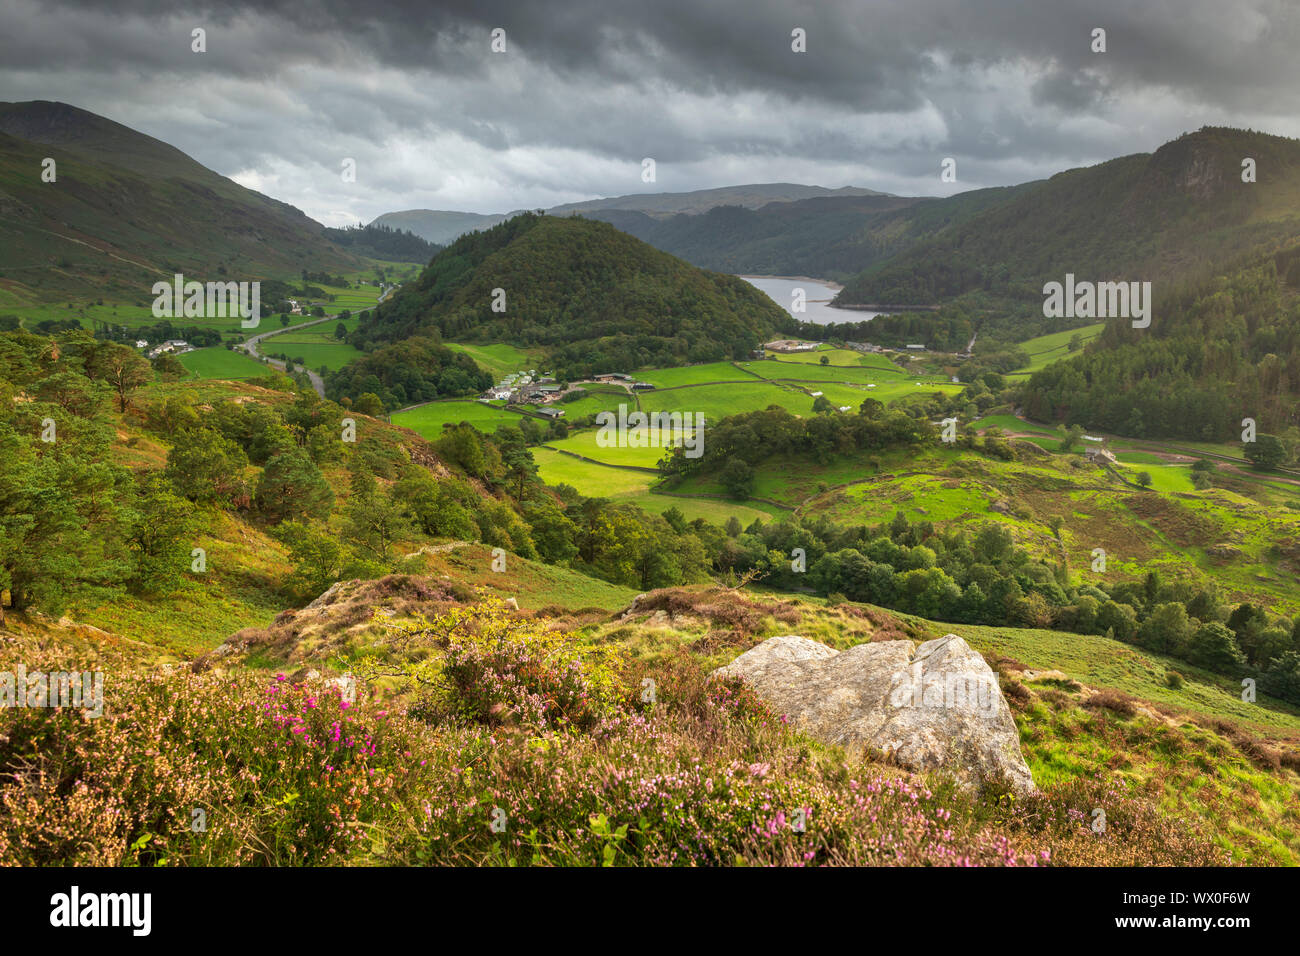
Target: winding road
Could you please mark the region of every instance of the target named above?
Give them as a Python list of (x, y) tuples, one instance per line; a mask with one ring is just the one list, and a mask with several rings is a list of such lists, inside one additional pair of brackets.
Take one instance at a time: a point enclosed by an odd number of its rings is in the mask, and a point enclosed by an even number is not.
[[(306, 328), (337, 319), (338, 313), (309, 321), (264, 332), (250, 337), (238, 346), (238, 350), (242, 350), (254, 359), (265, 362), (284, 372), (286, 363), (282, 360), (270, 358), (262, 355), (258, 350), (258, 346), (263, 339), (300, 329)], [(313, 388), (321, 398), (325, 398), (325, 387), (323, 379), (318, 373), (310, 369), (304, 368)], [(390, 296), (401, 283), (389, 287), (375, 301), (376, 306)]]

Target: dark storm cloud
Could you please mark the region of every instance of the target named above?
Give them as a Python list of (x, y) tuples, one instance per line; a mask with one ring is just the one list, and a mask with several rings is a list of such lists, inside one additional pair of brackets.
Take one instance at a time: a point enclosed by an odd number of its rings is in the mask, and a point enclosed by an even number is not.
[[(557, 2), (333, 0), (181, 4), (122, 0), (110, 10), (82, 0), (0, 0), (0, 97), (60, 99), (112, 117), (174, 144), (211, 166), (332, 222), (370, 217), (387, 209), (423, 205), (495, 211), (609, 194), (780, 179), (931, 193), (1032, 179), (1067, 167), (1146, 149), (1204, 123), (1233, 123), (1295, 135), (1300, 97), (1297, 14), (1290, 0), (1146, 0), (1046, 2), (687, 0)], [(938, 183), (939, 161), (948, 155), (959, 159), (958, 185)], [(343, 184), (336, 173), (343, 156), (357, 159), (358, 183)], [(640, 183), (640, 160), (649, 155), (659, 163), (659, 183)], [(207, 29), (208, 53), (190, 52), (190, 30)], [(505, 29), (508, 53), (489, 53), (489, 33)], [(806, 30), (808, 53), (791, 52), (791, 30)], [(1107, 52), (1091, 51), (1094, 27), (1106, 28)]]

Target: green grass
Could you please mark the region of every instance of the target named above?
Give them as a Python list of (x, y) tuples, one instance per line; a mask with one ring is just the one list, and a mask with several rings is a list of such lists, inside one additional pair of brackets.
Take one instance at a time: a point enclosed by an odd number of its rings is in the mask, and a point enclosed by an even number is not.
[(1046, 436), (1058, 437), (1062, 434), (1059, 428), (1023, 421), (1010, 414), (997, 414), (983, 417), (971, 423), (977, 429), (984, 429), (994, 427), (999, 428), (1006, 432), (1025, 432), (1039, 434)]
[(637, 590), (597, 579), (567, 568), (537, 562), (511, 554), (507, 556), (504, 572), (494, 572), (492, 549), (487, 545), (471, 544), (434, 557), (433, 567), (473, 586), (483, 587), (503, 597), (515, 597), (523, 610), (535, 610), (550, 605), (573, 609), (594, 608), (609, 612), (626, 607), (637, 594)]
[(455, 343), (445, 343), (449, 349), (468, 355), (481, 367), (492, 375), (495, 382), (512, 373), (537, 368), (538, 355), (530, 353), (509, 344), (474, 345)]
[(745, 504), (727, 501), (681, 497), (654, 493), (650, 488), (657, 480), (654, 475), (584, 462), (549, 448), (538, 447), (531, 449), (541, 477), (548, 485), (568, 484), (586, 496), (629, 501), (645, 511), (660, 514), (675, 506), (689, 520), (700, 518), (721, 526), (733, 515), (746, 526), (759, 517), (766, 522), (781, 511), (758, 503)]
[(796, 415), (810, 415), (813, 400), (799, 390), (761, 381), (755, 380), (750, 382), (721, 385), (701, 385), (660, 392), (645, 392), (639, 396), (641, 407), (644, 411), (692, 412), (705, 415), (706, 420), (716, 420), (727, 416), (764, 409), (773, 404), (781, 406)]
[(685, 385), (696, 385), (711, 382), (731, 382), (748, 380), (752, 377), (747, 375), (728, 362), (712, 363), (678, 368), (644, 369), (635, 373), (635, 378), (663, 388)]
[(331, 371), (339, 369), (364, 353), (345, 343), (313, 342), (293, 342), (276, 337), (259, 343), (259, 351), (265, 355), (286, 354), (296, 361), (301, 359), (301, 364), (314, 371), (324, 368)]
[(1092, 325), (1084, 326), (1033, 338), (1020, 343), (1020, 347), (1030, 356), (1030, 363), (1009, 373), (1009, 377), (1026, 377), (1034, 372), (1072, 354), (1069, 350), (1069, 342), (1078, 334), (1084, 345), (1098, 337), (1105, 328), (1105, 323), (1097, 323)]
[(262, 376), (268, 373), (268, 367), (258, 362), (241, 352), (232, 351), (220, 346), (213, 346), (182, 354), (178, 357), (181, 364), (197, 378), (216, 379), (242, 379)]
[(435, 440), (441, 436), (444, 425), (467, 422), (482, 431), (490, 433), (502, 425), (518, 425), (522, 415), (505, 410), (499, 403), (486, 404), (476, 401), (447, 400), (433, 402), (411, 410), (394, 413), (390, 419), (394, 425), (411, 429), (423, 437)]
[[(1242, 702), (1240, 681), (1205, 671), (1182, 660), (1166, 657), (1099, 635), (1081, 635), (1062, 631), (953, 624), (941, 624), (948, 631), (962, 637), (982, 653), (1000, 652), (1036, 669), (1056, 669), (1085, 684), (1130, 693), (1145, 700), (1174, 706), (1205, 717), (1226, 717), (1252, 725), (1300, 731), (1300, 708), (1261, 696), (1253, 703)], [(1184, 686), (1176, 691), (1165, 684), (1165, 674), (1174, 669), (1184, 676)]]
[(854, 369), (860, 367), (869, 368), (894, 374), (906, 374), (883, 353), (860, 353), (855, 350), (824, 347), (814, 352), (796, 353), (782, 353), (770, 351), (767, 353), (776, 364), (792, 364), (820, 366), (822, 357), (827, 359), (830, 366), (844, 366)]
[(592, 429), (574, 433), (567, 438), (548, 441), (547, 444), (557, 449), (573, 452), (603, 462), (616, 465), (628, 465), (649, 468), (655, 468), (667, 451), (665, 447), (601, 447), (598, 443), (599, 429)]

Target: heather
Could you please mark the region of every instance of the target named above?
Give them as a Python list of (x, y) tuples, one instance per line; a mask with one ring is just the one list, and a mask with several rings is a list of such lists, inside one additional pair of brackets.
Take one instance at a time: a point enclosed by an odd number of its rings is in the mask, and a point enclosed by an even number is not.
[[(12, 709), (0, 712), (0, 859), (9, 864), (185, 865), (446, 864), (559, 865), (1035, 865), (1073, 863), (1199, 864), (1223, 858), (1195, 829), (1116, 784), (1071, 783), (1022, 800), (1006, 792), (967, 793), (942, 778), (910, 774), (879, 759), (856, 760), (803, 738), (736, 681), (710, 681), (700, 661), (686, 654), (632, 661), (610, 648), (589, 653), (577, 636), (541, 620), (517, 618), (496, 602), (390, 623), (390, 637), (353, 662), (362, 679), (354, 699), (319, 677), (240, 669), (110, 674), (107, 713), (97, 720), (69, 710)], [(1105, 801), (1106, 831), (1094, 833), (1090, 810)]]

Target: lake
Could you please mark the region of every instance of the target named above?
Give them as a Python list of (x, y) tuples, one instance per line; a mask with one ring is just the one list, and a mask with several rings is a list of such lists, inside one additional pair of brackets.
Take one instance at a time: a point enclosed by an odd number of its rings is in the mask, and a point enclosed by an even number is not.
[[(799, 320), (824, 325), (840, 322), (856, 322), (868, 320), (882, 313), (853, 309), (832, 308), (829, 304), (841, 287), (821, 280), (767, 276), (746, 276), (740, 277), (765, 293)], [(792, 311), (793, 291), (797, 288), (803, 288), (805, 295), (805, 311), (799, 314)]]

